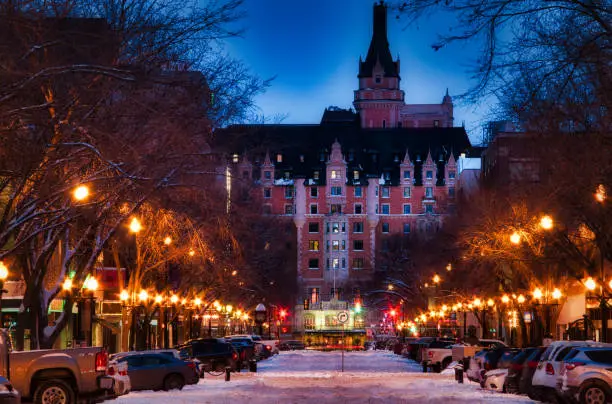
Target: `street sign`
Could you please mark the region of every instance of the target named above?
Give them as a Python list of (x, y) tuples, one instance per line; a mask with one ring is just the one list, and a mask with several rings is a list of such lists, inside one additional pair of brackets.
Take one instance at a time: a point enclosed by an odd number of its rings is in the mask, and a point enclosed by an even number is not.
[(337, 314), (337, 318), (339, 322), (343, 324), (347, 322), (349, 318), (349, 315), (347, 311), (342, 311)]

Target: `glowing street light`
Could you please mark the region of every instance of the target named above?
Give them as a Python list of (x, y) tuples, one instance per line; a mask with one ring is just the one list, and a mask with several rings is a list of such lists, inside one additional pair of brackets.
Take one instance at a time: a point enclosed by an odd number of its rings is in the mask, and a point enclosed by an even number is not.
[(563, 296), (562, 295), (561, 291), (557, 288), (555, 288), (552, 293), (552, 297), (555, 299), (559, 299)]
[(588, 290), (592, 291), (596, 288), (597, 284), (596, 283), (592, 277), (590, 277), (585, 281), (585, 285)]
[(172, 295), (170, 299), (171, 303), (174, 304), (178, 303), (179, 299), (177, 295)]
[(540, 227), (544, 229), (545, 230), (549, 230), (553, 228), (554, 223), (552, 217), (548, 216), (550, 215), (544, 215), (540, 220)]
[(129, 294), (127, 290), (122, 290), (119, 297), (120, 297), (120, 300), (124, 302), (128, 300), (129, 296)]
[(391, 291), (392, 289), (393, 291), (394, 287), (392, 284), (389, 284), (387, 288), (387, 289)]
[(168, 246), (172, 243), (172, 238), (170, 236), (166, 236), (164, 240), (164, 244)]
[(193, 257), (195, 255), (195, 251), (192, 249), (190, 249), (188, 255), (189, 253), (189, 256)]
[(600, 184), (596, 189), (595, 198), (597, 202), (603, 203), (607, 198), (607, 194), (605, 186), (602, 184)]
[(515, 231), (510, 236), (510, 242), (513, 244), (518, 245), (521, 241), (521, 237), (519, 233)]
[(507, 304), (509, 303), (510, 299), (508, 295), (503, 295), (501, 299), (502, 303)]
[(517, 302), (520, 304), (524, 303), (526, 299), (525, 298), (521, 293), (517, 298)]
[(148, 300), (148, 292), (145, 290), (141, 290), (141, 291), (138, 296), (139, 296), (139, 300), (142, 302), (146, 302), (144, 301)]
[(473, 302), (473, 305), (477, 307), (479, 307), (481, 304), (482, 303), (480, 299), (479, 298), (475, 298)]
[(98, 287), (98, 281), (93, 277), (89, 277), (84, 285), (86, 289), (92, 292), (96, 291)]
[(70, 291), (72, 290), (73, 282), (71, 278), (67, 277), (64, 281), (62, 285), (62, 289), (65, 291)]
[(446, 270), (450, 272), (452, 269), (452, 264), (450, 263), (449, 262), (446, 266)]
[(487, 302), (487, 304), (489, 307), (493, 307), (495, 304), (493, 299), (489, 298)]
[(194, 300), (194, 304), (197, 306), (200, 306), (202, 304), (202, 300), (198, 297), (197, 296)]
[(86, 199), (89, 195), (89, 191), (88, 187), (84, 185), (80, 185), (73, 190), (73, 198), (78, 201), (82, 201)]
[(441, 280), (441, 279), (438, 274), (434, 275), (433, 279), (431, 280), (436, 284), (438, 284)]
[(163, 299), (163, 298), (160, 294), (156, 295), (155, 300), (154, 300), (156, 304), (160, 305), (162, 303)]
[(543, 295), (542, 290), (540, 288), (536, 288), (533, 293), (533, 297), (538, 300), (542, 299)]
[(137, 233), (141, 231), (142, 230), (142, 226), (139, 220), (135, 217), (131, 220), (129, 227), (129, 228), (132, 233)]

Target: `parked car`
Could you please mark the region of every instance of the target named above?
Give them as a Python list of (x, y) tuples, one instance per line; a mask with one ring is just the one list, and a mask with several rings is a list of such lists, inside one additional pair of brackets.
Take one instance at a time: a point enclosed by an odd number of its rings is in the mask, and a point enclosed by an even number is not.
[(532, 382), (533, 376), (536, 370), (539, 363), (541, 357), (547, 348), (545, 347), (539, 347), (536, 351), (532, 352), (526, 360), (526, 366), (523, 366), (522, 374), (519, 380), (519, 394), (527, 394), (531, 391), (532, 387)]
[(154, 353), (145, 353), (138, 355), (127, 355), (116, 359), (120, 363), (127, 363), (127, 369), (133, 391), (140, 390), (166, 390), (181, 389), (186, 385), (198, 383), (199, 377), (194, 363), (181, 360), (169, 355)]
[[(116, 396), (119, 396), (127, 394), (131, 391), (131, 382), (130, 378), (128, 374), (128, 367), (127, 362), (119, 362), (115, 360), (109, 360), (108, 373), (114, 380), (114, 385), (113, 389)], [(0, 399), (0, 403), (2, 402)]]
[(279, 344), (279, 350), (283, 351), (294, 350), (301, 350), (305, 349), (305, 344), (300, 341), (296, 340), (290, 340), (288, 341), (284, 341)]
[(225, 338), (247, 338), (251, 339), (255, 343), (260, 343), (266, 346), (270, 346), (269, 351), (273, 354), (278, 354), (279, 352), (278, 345), (279, 341), (274, 339), (265, 339), (261, 336), (253, 334), (238, 334), (234, 335), (230, 335)]
[(524, 373), (524, 367), (528, 366), (528, 358), (536, 351), (542, 351), (546, 348), (538, 348), (532, 347), (530, 348), (526, 348), (516, 355), (515, 355), (510, 364), (507, 375), (505, 379), (505, 385), (503, 391), (515, 394), (519, 393), (521, 379)]
[(469, 367), (467, 373), (468, 379), (479, 383), (484, 387), (485, 376), (486, 372), (498, 368), (498, 362), (503, 354), (510, 351), (516, 353), (519, 349), (506, 347), (500, 347), (502, 348), (486, 349), (478, 352), (469, 362)]
[(452, 347), (453, 343), (445, 340), (435, 340), (430, 342), (427, 346), (422, 348), (422, 363), (424, 371), (428, 368), (430, 368), (435, 372), (440, 372), (448, 366), (452, 361)]
[(486, 371), (483, 377), (482, 384), (483, 387), (491, 390), (502, 392), (506, 392), (505, 385), (506, 378), (514, 358), (522, 353), (521, 349), (514, 349), (502, 348), (498, 350), (503, 352), (497, 362), (495, 368)]
[(2, 376), (0, 376), (0, 403), (5, 404), (20, 404), (21, 400), (20, 393), (12, 385), (9, 380)]
[(542, 401), (556, 401), (561, 393), (556, 391), (557, 383), (557, 378), (561, 370), (562, 362), (567, 354), (575, 347), (582, 347), (611, 346), (611, 344), (604, 344), (591, 341), (553, 341), (542, 355), (539, 363), (534, 373), (532, 380), (532, 388), (527, 392), (530, 399)]
[(413, 341), (408, 344), (408, 358), (418, 362), (422, 361), (421, 360), (421, 350), (431, 342), (435, 339), (432, 337), (423, 337), (417, 339)]
[(561, 392), (562, 396), (572, 402), (578, 402), (582, 404), (604, 404), (612, 401), (612, 347), (599, 348), (587, 347), (574, 348), (566, 357), (561, 372), (561, 376), (557, 380), (557, 388)]
[(4, 329), (0, 329), (0, 374), (7, 375), (7, 368), (10, 363), (10, 385), (19, 392), (23, 399), (30, 400), (37, 404), (47, 402), (49, 398), (60, 395), (66, 398), (66, 402), (73, 403), (79, 398), (86, 396), (90, 399), (99, 399), (110, 398), (114, 396), (113, 385), (114, 381), (112, 377), (107, 375), (108, 367), (108, 354), (102, 347), (90, 347), (86, 348), (37, 350), (18, 352), (13, 352), (11, 346), (8, 332)]
[(248, 365), (249, 361), (255, 359), (255, 346), (254, 342), (250, 339), (244, 338), (230, 338), (228, 341), (236, 350), (238, 352), (240, 365), (244, 367)]
[(200, 361), (205, 371), (222, 371), (227, 367), (234, 371), (240, 371), (241, 365), (238, 353), (232, 345), (224, 339), (210, 338), (202, 338), (198, 339), (190, 340), (178, 347), (179, 355), (181, 359), (196, 359)]
[(255, 345), (255, 356), (257, 360), (261, 360), (266, 359), (274, 355), (272, 348), (270, 345), (265, 345), (262, 343), (256, 342)]

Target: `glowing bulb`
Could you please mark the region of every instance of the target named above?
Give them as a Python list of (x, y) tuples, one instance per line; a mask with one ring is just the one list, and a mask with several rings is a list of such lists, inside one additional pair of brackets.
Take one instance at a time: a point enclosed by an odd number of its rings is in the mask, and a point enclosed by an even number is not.
[(170, 300), (172, 304), (176, 304), (179, 300), (178, 296), (176, 295), (172, 295), (170, 299)]
[(69, 291), (72, 289), (73, 283), (71, 278), (66, 278), (64, 282), (63, 283), (62, 287), (64, 291)]
[(163, 300), (163, 297), (160, 295), (156, 295), (155, 299), (155, 303), (157, 304), (161, 304)]
[(478, 298), (476, 298), (473, 303), (474, 306), (479, 307), (481, 304), (482, 303), (480, 299)]
[(533, 297), (538, 300), (543, 298), (543, 294), (540, 288), (536, 288), (533, 293)]
[(503, 295), (501, 299), (501, 301), (505, 304), (509, 303), (510, 299), (508, 295)]
[(588, 290), (594, 290), (596, 287), (597, 286), (595, 281), (594, 281), (592, 277), (590, 277), (585, 281), (585, 285)]
[(172, 238), (168, 236), (166, 238), (165, 236), (164, 243), (166, 245), (170, 245), (172, 242)]
[(128, 294), (127, 290), (122, 290), (119, 297), (121, 301), (125, 301), (128, 300), (129, 296), (129, 292)]
[(147, 300), (148, 298), (148, 292), (145, 290), (141, 290), (141, 292), (139, 294), (139, 300), (143, 302)]
[(73, 194), (74, 199), (78, 201), (82, 201), (86, 199), (89, 195), (89, 191), (88, 187), (84, 185), (80, 185), (74, 189)]
[(494, 304), (494, 300), (490, 298), (489, 300), (488, 298), (487, 304), (489, 307), (493, 307), (495, 303)]
[(199, 297), (194, 299), (194, 303), (196, 306), (200, 306), (202, 303), (202, 301)]
[(550, 216), (546, 215), (542, 217), (540, 221), (540, 225), (543, 229), (548, 230), (552, 229), (553, 227), (553, 220)]
[(98, 286), (98, 281), (93, 277), (89, 277), (85, 285), (85, 288), (92, 292), (97, 290)]
[(137, 218), (133, 217), (131, 221), (129, 227), (130, 231), (133, 233), (137, 233), (141, 231), (142, 230), (142, 226), (140, 222)]
[(188, 254), (189, 254), (189, 256), (193, 257), (195, 255), (195, 251), (192, 249), (191, 249)]
[(519, 233), (515, 231), (511, 234), (510, 239), (511, 243), (518, 245), (521, 241), (521, 237)]
[(432, 279), (435, 284), (439, 283), (441, 281), (441, 277), (440, 279), (439, 275), (435, 274), (437, 275), (434, 275), (433, 279)]
[(526, 299), (525, 298), (521, 293), (517, 298), (517, 302), (520, 304), (524, 303)]
[(562, 295), (561, 291), (557, 288), (555, 288), (552, 293), (552, 297), (555, 299), (559, 299), (563, 296)]

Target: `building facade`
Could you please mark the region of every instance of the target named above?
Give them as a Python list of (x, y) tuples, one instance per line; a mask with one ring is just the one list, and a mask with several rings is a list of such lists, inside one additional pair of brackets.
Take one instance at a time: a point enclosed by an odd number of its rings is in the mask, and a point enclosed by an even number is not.
[[(354, 94), (355, 111), (330, 108), (325, 110), (320, 125), (236, 125), (218, 132), (216, 149), (226, 153), (233, 177), (254, 185), (252, 193), (261, 204), (264, 214), (280, 215), (294, 222), (297, 229), (297, 269), (300, 294), (295, 327), (308, 332), (339, 330), (340, 324), (335, 319), (335, 311), (353, 309), (376, 272), (386, 270), (377, 261), (377, 253), (386, 249), (386, 241), (391, 237), (426, 237), (440, 229), (447, 214), (454, 212), (460, 176), (460, 160), (471, 146), (464, 128), (453, 126), (453, 104), (450, 96), (445, 95), (441, 104), (406, 105), (400, 85), (400, 63), (392, 59), (386, 33), (387, 7), (381, 2), (374, 5), (374, 32), (366, 58), (359, 61), (358, 87)], [(355, 312), (349, 321), (352, 328), (364, 327), (369, 321)], [(316, 316), (313, 310), (324, 311)]]

